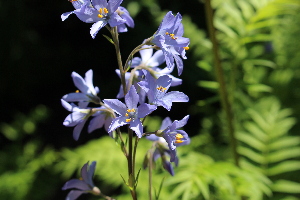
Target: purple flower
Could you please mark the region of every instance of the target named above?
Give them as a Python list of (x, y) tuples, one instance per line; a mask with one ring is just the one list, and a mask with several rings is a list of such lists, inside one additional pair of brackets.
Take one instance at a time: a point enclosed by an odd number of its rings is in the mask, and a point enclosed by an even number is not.
[(182, 58), (186, 59), (185, 52), (185, 50), (188, 50), (189, 40), (188, 38), (182, 37), (184, 32), (182, 22), (181, 24), (182, 16), (178, 13), (175, 17), (172, 13), (171, 11), (166, 14), (159, 28), (155, 34), (154, 34), (152, 42), (156, 45), (161, 48), (164, 54), (166, 61), (167, 66), (171, 69), (174, 65), (174, 59), (177, 65), (178, 73), (180, 76), (183, 70), (183, 64), (182, 60), (179, 56), (179, 54)]
[[(109, 0), (107, 3), (107, 0), (93, 0), (92, 3), (90, 1), (84, 0), (80, 0), (80, 3), (76, 4), (76, 6), (73, 4), (76, 9), (72, 12), (70, 12), (62, 14), (62, 20), (65, 20), (69, 15), (73, 13), (76, 14), (79, 19), (84, 22), (89, 23), (94, 23), (91, 28), (90, 33), (93, 39), (96, 35), (101, 28), (108, 24), (112, 27), (114, 27), (127, 22), (126, 21), (126, 20), (119, 16), (116, 11), (122, 2), (122, 0)], [(70, 0), (72, 1), (72, 3), (77, 0)]]
[[(164, 138), (156, 136), (157, 135), (150, 135), (145, 137), (148, 138), (146, 139), (153, 141), (155, 148), (152, 157), (153, 162), (160, 158), (162, 159), (162, 162), (164, 169), (168, 171), (173, 177), (175, 175), (174, 170), (172, 164), (166, 158), (171, 156), (171, 152), (168, 148), (167, 142), (166, 142)], [(144, 164), (144, 169), (147, 167), (149, 158), (146, 157), (147, 161), (145, 159)], [(177, 156), (175, 162), (174, 160), (176, 167), (178, 164), (178, 160)]]
[(153, 104), (158, 106), (162, 106), (168, 110), (168, 112), (171, 108), (173, 102), (188, 102), (189, 100), (188, 96), (181, 92), (176, 91), (168, 92), (167, 94), (167, 91), (171, 85), (172, 79), (167, 75), (160, 76), (158, 79), (155, 79), (148, 71), (144, 70), (145, 76), (145, 81), (142, 81), (137, 84), (147, 93), (148, 99), (150, 104)]
[(181, 120), (176, 120), (172, 123), (169, 117), (163, 120), (162, 124), (161, 129), (158, 134), (159, 135), (163, 137), (167, 143), (169, 148), (171, 157), (170, 162), (174, 162), (178, 164), (178, 160), (177, 156), (176, 147), (189, 144), (190, 143), (190, 139), (185, 131), (181, 130), (176, 130), (183, 127), (187, 122), (189, 118), (189, 114)]
[(99, 94), (99, 88), (93, 86), (93, 72), (92, 70), (88, 70), (85, 74), (85, 78), (83, 79), (78, 73), (74, 72), (72, 72), (72, 75), (73, 81), (75, 85), (79, 90), (78, 90), (74, 93), (70, 93), (66, 95), (63, 96), (63, 100), (67, 101), (68, 102), (93, 102), (97, 104), (101, 103), (100, 102), (100, 98), (97, 95), (98, 92)]
[(120, 116), (114, 119), (109, 128), (108, 132), (111, 132), (117, 128), (126, 124), (128, 124), (130, 129), (132, 129), (136, 134), (139, 138), (141, 138), (143, 131), (143, 127), (140, 118), (144, 118), (147, 115), (152, 112), (156, 109), (156, 105), (151, 105), (144, 103), (138, 106), (137, 106), (139, 99), (139, 95), (138, 95), (134, 86), (131, 86), (130, 90), (129, 91), (125, 96), (125, 101), (126, 105), (120, 101), (116, 99), (107, 99), (103, 100), (106, 105), (107, 105), (116, 112)]
[(92, 193), (96, 195), (99, 195), (101, 192), (98, 187), (95, 186), (92, 179), (94, 174), (96, 163), (94, 160), (89, 167), (88, 165), (88, 161), (86, 164), (85, 163), (81, 170), (81, 179), (72, 179), (67, 182), (66, 182), (62, 188), (62, 190), (65, 190), (75, 188), (69, 192), (66, 198), (66, 200), (74, 200), (78, 198), (81, 194), (88, 193)]
[(128, 10), (123, 7), (119, 6), (116, 12), (117, 12), (119, 16), (121, 16), (122, 20), (123, 19), (127, 21), (123, 24), (121, 24), (117, 26), (118, 32), (127, 32), (128, 30), (126, 26), (127, 25), (129, 27), (134, 28), (134, 22), (128, 11)]
[[(140, 70), (136, 70), (132, 80), (132, 85), (134, 85), (136, 89), (138, 94), (139, 94), (139, 103), (141, 104), (145, 102), (145, 99), (146, 95), (145, 91), (141, 89), (137, 83), (142, 80), (143, 72)], [(124, 93), (123, 86), (121, 83), (119, 91), (117, 95), (118, 100), (119, 99), (124, 97)], [(126, 72), (125, 75), (125, 77), (126, 85), (130, 84), (129, 83), (129, 81), (131, 74), (130, 72)], [(120, 70), (118, 69), (115, 70), (115, 71), (120, 78), (121, 78)]]
[(61, 100), (62, 106), (67, 110), (71, 112), (73, 112), (67, 116), (62, 124), (68, 127), (75, 127), (73, 131), (73, 138), (77, 141), (84, 126), (88, 118), (93, 114), (91, 109), (86, 108), (82, 108), (81, 104), (80, 102), (78, 107), (74, 103), (70, 104), (64, 100), (62, 98)]
[[(113, 120), (112, 114), (110, 112), (102, 111), (98, 111), (94, 113), (96, 114), (91, 115), (95, 118), (91, 119), (90, 123), (88, 127), (88, 133), (90, 133), (97, 129), (102, 128), (104, 125), (105, 130), (108, 131), (109, 126)], [(99, 108), (102, 109), (106, 109), (105, 105)], [(110, 135), (111, 137), (113, 136), (111, 135)]]
[(62, 21), (63, 21), (69, 17), (69, 15), (76, 13), (78, 13), (83, 5), (86, 4), (90, 4), (90, 0), (68, 0), (71, 2), (75, 9), (75, 11), (73, 11), (67, 12), (62, 14), (61, 17)]

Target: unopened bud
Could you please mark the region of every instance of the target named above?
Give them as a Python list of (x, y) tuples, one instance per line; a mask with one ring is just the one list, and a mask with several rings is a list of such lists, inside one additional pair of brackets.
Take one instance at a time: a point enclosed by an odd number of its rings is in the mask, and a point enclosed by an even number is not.
[(95, 195), (100, 195), (101, 193), (100, 189), (99, 188), (95, 186), (94, 188), (93, 186), (92, 193)]

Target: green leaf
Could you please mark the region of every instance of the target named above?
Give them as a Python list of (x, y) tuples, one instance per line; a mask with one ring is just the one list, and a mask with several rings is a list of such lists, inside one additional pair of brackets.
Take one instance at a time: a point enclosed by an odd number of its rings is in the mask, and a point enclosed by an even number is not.
[(162, 189), (165, 178), (165, 177), (162, 178), (157, 194), (155, 190), (155, 192), (156, 200), (159, 200), (160, 193)]
[(212, 90), (216, 91), (219, 87), (219, 83), (214, 81), (198, 81), (198, 86), (206, 88)]
[(300, 147), (296, 147), (294, 148), (284, 149), (273, 152), (270, 153), (267, 157), (268, 162), (272, 163), (279, 162), (283, 160), (294, 158), (296, 158), (300, 156)]
[(259, 164), (261, 164), (265, 163), (265, 159), (262, 154), (257, 153), (250, 149), (245, 147), (240, 147), (242, 146), (238, 147), (238, 152), (242, 155)]
[(300, 191), (300, 183), (295, 182), (286, 180), (279, 180), (275, 182), (272, 187), (272, 190), (277, 192), (292, 193), (298, 193), (299, 195)]
[(254, 148), (259, 151), (263, 150), (265, 148), (265, 144), (251, 135), (251, 134), (243, 132), (237, 132), (237, 138), (241, 141), (253, 148)]
[(268, 176), (272, 176), (288, 172), (297, 171), (295, 170), (300, 170), (300, 161), (293, 160), (290, 160), (286, 161), (279, 163), (273, 167), (269, 168), (267, 171)]
[(114, 43), (112, 39), (110, 37), (103, 34), (102, 34), (108, 41), (114, 45)]

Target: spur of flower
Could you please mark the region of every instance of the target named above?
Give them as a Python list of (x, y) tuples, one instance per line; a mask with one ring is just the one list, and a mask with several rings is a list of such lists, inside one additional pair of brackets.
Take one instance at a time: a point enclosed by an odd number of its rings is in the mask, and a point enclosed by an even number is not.
[(175, 91), (167, 92), (172, 83), (172, 79), (167, 75), (160, 76), (158, 79), (155, 79), (147, 70), (143, 70), (143, 71), (145, 75), (145, 81), (142, 81), (137, 84), (147, 93), (147, 96), (150, 104), (153, 104), (158, 106), (162, 106), (168, 110), (168, 112), (171, 108), (172, 104), (172, 102), (188, 102), (189, 100), (188, 96), (181, 92)]
[(105, 99), (102, 101), (119, 115), (120, 116), (113, 120), (109, 128), (108, 132), (111, 132), (117, 128), (122, 126), (128, 124), (130, 129), (134, 131), (139, 138), (143, 137), (142, 136), (143, 130), (142, 122), (141, 124), (140, 118), (143, 118), (155, 110), (156, 110), (156, 106), (154, 105), (150, 105), (146, 103), (143, 103), (138, 106), (137, 107), (139, 100), (139, 95), (138, 95), (134, 86), (131, 86), (130, 90), (128, 92), (125, 96), (125, 101), (126, 105), (117, 99)]
[(74, 200), (78, 198), (81, 194), (87, 193), (91, 193), (95, 195), (100, 195), (101, 193), (100, 189), (94, 185), (92, 178), (93, 178), (95, 170), (96, 164), (96, 163), (94, 160), (89, 166), (89, 162), (85, 163), (81, 170), (81, 178), (79, 179), (72, 179), (66, 182), (62, 188), (62, 190), (72, 189), (68, 194), (66, 198), (66, 200)]
[(100, 103), (100, 98), (96, 95), (99, 93), (99, 89), (98, 87), (94, 87), (93, 82), (93, 72), (90, 68), (85, 74), (85, 78), (83, 79), (78, 73), (74, 72), (73, 71), (71, 75), (75, 86), (79, 89), (75, 92), (64, 95), (62, 99), (68, 102), (92, 102), (98, 104)]
[[(82, 3), (79, 8), (76, 3), (76, 8), (77, 9), (72, 12), (64, 13), (62, 16), (62, 20), (65, 20), (69, 15), (73, 13), (76, 14), (79, 19), (84, 22), (89, 23), (94, 23), (91, 28), (90, 31), (92, 38), (96, 38), (95, 37), (99, 30), (108, 24), (112, 27), (113, 27), (126, 23), (126, 20), (124, 19), (116, 12), (118, 8), (122, 2), (122, 0), (109, 0), (107, 3), (107, 0), (93, 0), (92, 2), (85, 0), (80, 0)], [(72, 3), (78, 0), (71, 0)]]
[(183, 62), (180, 56), (184, 59), (186, 59), (185, 53), (187, 53), (184, 51), (189, 49), (189, 47), (188, 46), (190, 42), (189, 38), (182, 37), (184, 32), (183, 26), (181, 22), (182, 18), (182, 17), (179, 13), (175, 16), (173, 15), (171, 11), (169, 11), (165, 16), (157, 31), (156, 32), (153, 37), (152, 42), (153, 43), (159, 47), (163, 52), (165, 57), (166, 63), (169, 68), (173, 67), (175, 65), (174, 62), (175, 61), (178, 71), (178, 73), (180, 76), (183, 70)]
[(176, 151), (176, 147), (189, 144), (190, 143), (190, 139), (187, 133), (183, 130), (179, 130), (177, 129), (181, 128), (186, 125), (187, 122), (189, 118), (189, 114), (181, 120), (176, 120), (172, 123), (170, 119), (171, 118), (166, 118), (163, 122), (161, 128), (163, 129), (156, 131), (156, 135), (160, 137), (163, 137), (167, 143), (170, 151), (170, 155), (171, 157), (170, 162), (175, 162), (175, 164), (178, 163), (177, 153)]

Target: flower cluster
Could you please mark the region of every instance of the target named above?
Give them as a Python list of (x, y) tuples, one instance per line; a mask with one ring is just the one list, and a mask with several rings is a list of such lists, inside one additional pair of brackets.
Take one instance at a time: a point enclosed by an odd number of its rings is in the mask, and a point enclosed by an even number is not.
[[(150, 133), (145, 133), (143, 125), (144, 119), (149, 115), (155, 111), (161, 106), (167, 110), (170, 111), (174, 102), (189, 102), (188, 95), (178, 91), (169, 91), (170, 88), (182, 84), (182, 80), (171, 75), (176, 63), (179, 76), (183, 70), (183, 63), (181, 58), (186, 59), (185, 52), (188, 48), (189, 43), (189, 39), (183, 37), (183, 26), (181, 22), (182, 18), (179, 13), (175, 16), (170, 12), (168, 12), (154, 35), (146, 40), (133, 51), (129, 56), (124, 67), (120, 65), (116, 72), (121, 79), (121, 84), (117, 99), (101, 99), (98, 95), (101, 90), (93, 85), (93, 71), (89, 69), (86, 73), (84, 78), (74, 71), (71, 75), (74, 83), (78, 90), (74, 92), (64, 95), (61, 100), (62, 106), (71, 113), (64, 120), (63, 125), (70, 127), (74, 127), (73, 134), (73, 139), (78, 140), (85, 124), (89, 122), (88, 129), (88, 133), (100, 128), (104, 127), (110, 136), (114, 138), (115, 133), (120, 136), (123, 134), (120, 128), (126, 126), (139, 138), (145, 137), (153, 142), (154, 149), (152, 155), (146, 158), (154, 162), (159, 158), (162, 158), (163, 167), (172, 175), (174, 175), (174, 170), (172, 164), (178, 165), (178, 159), (176, 147), (183, 145), (189, 144), (190, 140), (186, 132), (180, 129), (187, 123), (189, 116), (185, 116), (182, 120), (176, 120), (172, 122), (169, 117), (163, 120), (161, 128)], [(125, 8), (120, 6), (122, 0), (76, 0), (70, 0), (76, 10), (62, 14), (61, 17), (63, 21), (68, 18), (71, 14), (75, 14), (80, 20), (86, 23), (93, 23), (90, 32), (93, 39), (100, 29), (106, 26), (111, 33), (113, 40), (118, 36), (118, 32), (128, 32), (127, 26), (134, 27), (134, 22), (129, 13)], [(94, 172), (96, 163), (94, 161), (88, 169), (88, 163), (86, 163), (81, 170), (82, 180), (73, 179), (69, 181), (64, 185), (63, 189), (77, 188), (69, 193), (67, 199), (73, 200), (83, 193), (92, 193), (96, 195), (101, 195), (100, 190), (94, 186), (92, 179)], [(125, 156), (130, 157), (125, 146), (123, 152)], [(136, 52), (139, 52), (141, 57), (133, 57)], [(159, 67), (165, 63), (164, 68)], [(124, 146), (126, 142), (122, 141)], [(129, 174), (131, 177), (135, 174)]]

